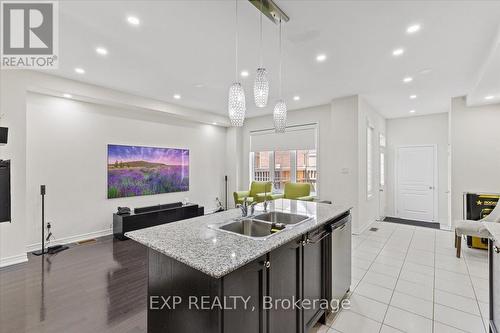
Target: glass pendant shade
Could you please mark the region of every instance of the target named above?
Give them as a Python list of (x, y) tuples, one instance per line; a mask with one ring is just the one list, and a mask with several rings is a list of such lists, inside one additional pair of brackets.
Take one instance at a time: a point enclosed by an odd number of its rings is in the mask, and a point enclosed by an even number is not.
[(267, 78), (267, 72), (265, 68), (258, 68), (257, 71), (254, 84), (254, 95), (255, 103), (257, 107), (266, 107), (268, 102), (269, 92), (269, 82)]
[(229, 89), (228, 104), (228, 109), (229, 117), (231, 125), (235, 127), (239, 127), (243, 126), (244, 121), (245, 117), (246, 107), (245, 95), (244, 90), (240, 83), (236, 82), (231, 85)]
[(286, 128), (287, 111), (287, 107), (285, 102), (283, 100), (279, 100), (275, 105), (273, 114), (274, 126), (277, 133), (284, 133)]

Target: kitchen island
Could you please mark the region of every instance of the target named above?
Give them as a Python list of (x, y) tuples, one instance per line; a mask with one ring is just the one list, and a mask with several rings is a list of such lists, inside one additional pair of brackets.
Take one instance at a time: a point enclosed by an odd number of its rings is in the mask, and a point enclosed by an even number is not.
[[(148, 247), (149, 274), (148, 295), (148, 333), (165, 332), (188, 333), (194, 332), (223, 333), (241, 332), (264, 333), (292, 332), (305, 333), (318, 321), (325, 321), (326, 315), (335, 303), (330, 300), (342, 297), (350, 288), (350, 208), (310, 202), (281, 199), (271, 203), (267, 210), (278, 216), (300, 216), (306, 219), (295, 224), (284, 226), (279, 220), (271, 225), (255, 221), (240, 221), (241, 213), (238, 209), (126, 233), (127, 237)], [(269, 228), (269, 235), (252, 236), (240, 234), (233, 229), (220, 227), (245, 222)], [(344, 239), (336, 244), (331, 243), (338, 228), (343, 230)], [(341, 242), (343, 250), (342, 257), (335, 259), (333, 255)], [(263, 216), (263, 206), (258, 204), (254, 216)], [(342, 271), (342, 278), (334, 279), (331, 272)], [(340, 288), (335, 284), (336, 280), (345, 282)], [(240, 231), (245, 234), (249, 229), (245, 225)]]

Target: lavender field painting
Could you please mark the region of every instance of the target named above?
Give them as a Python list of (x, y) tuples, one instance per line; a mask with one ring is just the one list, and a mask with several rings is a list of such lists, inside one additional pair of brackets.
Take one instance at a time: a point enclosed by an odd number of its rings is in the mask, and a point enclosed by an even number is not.
[(151, 195), (165, 193), (187, 191), (189, 190), (189, 150), (185, 149), (145, 147), (136, 146), (108, 145), (108, 199), (114, 198), (138, 196)]

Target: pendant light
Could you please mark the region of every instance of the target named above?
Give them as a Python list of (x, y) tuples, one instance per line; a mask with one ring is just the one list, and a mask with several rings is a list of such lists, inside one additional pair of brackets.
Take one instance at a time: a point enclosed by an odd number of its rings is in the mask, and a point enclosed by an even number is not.
[(263, 65), (263, 33), (262, 22), (263, 12), (262, 14), (263, 6), (263, 0), (261, 0), (260, 3), (260, 66), (257, 70), (255, 79), (254, 84), (254, 98), (256, 106), (261, 108), (267, 106), (269, 94), (269, 82), (267, 76), (267, 72)]
[(279, 77), (279, 99), (274, 108), (273, 115), (274, 125), (276, 133), (284, 133), (286, 128), (287, 112), (287, 106), (285, 102), (282, 97), (282, 37), (282, 22), (280, 18), (279, 27), (279, 50), (280, 54)]
[(229, 89), (228, 100), (228, 112), (231, 125), (235, 127), (242, 127), (245, 119), (246, 106), (245, 95), (244, 89), (241, 84), (238, 80), (238, 18), (238, 0), (235, 0), (236, 24), (236, 32), (235, 53), (236, 57), (235, 64), (235, 82), (231, 85)]

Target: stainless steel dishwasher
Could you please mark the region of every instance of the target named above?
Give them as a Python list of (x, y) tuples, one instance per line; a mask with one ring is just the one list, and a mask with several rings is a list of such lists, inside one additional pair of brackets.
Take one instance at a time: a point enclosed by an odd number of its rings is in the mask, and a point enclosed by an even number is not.
[(352, 228), (351, 219), (351, 215), (348, 215), (331, 225), (332, 232), (331, 239), (331, 253), (332, 257), (331, 270), (331, 278), (332, 282), (331, 291), (331, 299), (336, 300), (341, 300), (350, 289), (351, 281), (351, 232)]

